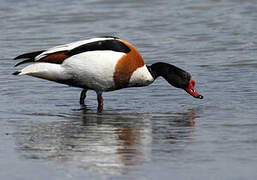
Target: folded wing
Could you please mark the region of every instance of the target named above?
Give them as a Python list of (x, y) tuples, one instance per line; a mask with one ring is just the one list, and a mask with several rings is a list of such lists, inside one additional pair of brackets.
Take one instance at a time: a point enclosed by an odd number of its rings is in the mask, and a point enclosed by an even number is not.
[(54, 47), (50, 49), (46, 50), (32, 52), (20, 55), (13, 59), (25, 59), (14, 66), (18, 66), (25, 63), (36, 62), (45, 62), (57, 64), (62, 64), (64, 60), (70, 57), (84, 52), (102, 50), (102, 51), (109, 50), (113, 51), (126, 53), (130, 52), (130, 48), (122, 42), (118, 40), (114, 37), (105, 37), (101, 38), (95, 38), (87, 40), (79, 41), (68, 44), (63, 45)]

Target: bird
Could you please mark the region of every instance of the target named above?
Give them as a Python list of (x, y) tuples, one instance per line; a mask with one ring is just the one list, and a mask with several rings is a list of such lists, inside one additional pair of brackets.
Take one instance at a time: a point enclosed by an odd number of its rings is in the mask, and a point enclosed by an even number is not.
[(193, 80), (190, 73), (174, 65), (164, 62), (157, 62), (150, 65), (146, 65), (139, 51), (131, 44), (122, 38), (111, 36), (103, 36), (74, 42), (67, 44), (56, 46), (47, 50), (43, 50), (22, 54), (14, 58), (14, 60), (20, 59), (24, 60), (15, 65), (15, 67), (26, 63), (31, 63), (20, 70), (14, 72), (13, 75), (27, 75), (52, 81), (70, 86), (82, 88), (80, 95), (80, 104), (85, 105), (86, 94), (88, 90), (92, 90), (96, 91), (98, 104), (97, 108), (100, 113), (103, 109), (103, 102), (102, 93), (104, 92), (118, 90), (123, 88), (147, 86), (153, 83), (158, 77), (162, 77), (172, 86), (185, 90), (187, 93), (196, 98), (203, 99), (203, 96), (198, 93), (195, 89), (195, 80)]

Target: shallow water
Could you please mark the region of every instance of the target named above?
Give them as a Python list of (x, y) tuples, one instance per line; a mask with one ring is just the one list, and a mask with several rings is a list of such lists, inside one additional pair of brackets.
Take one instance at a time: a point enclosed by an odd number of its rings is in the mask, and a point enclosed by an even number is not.
[[(1, 65), (0, 70), (0, 134), (0, 175), (2, 179), (136, 179), (256, 179), (257, 150), (257, 82), (256, 78), (257, 64), (256, 56), (257, 48), (257, 5), (255, 1), (247, 0), (200, 0), (170, 1), (166, 0), (156, 1), (139, 0), (135, 1), (101, 0), (90, 0), (86, 2), (72, 1), (1, 1), (0, 16)], [(104, 109), (102, 113), (97, 113), (96, 95), (93, 91), (88, 93), (87, 108), (81, 108), (78, 102), (80, 89), (70, 87), (30, 77), (15, 77), (10, 74), (16, 70), (13, 66), (17, 61), (10, 60), (21, 53), (48, 48), (56, 45), (102, 35), (113, 35), (122, 37), (136, 46), (143, 56), (147, 64), (162, 61), (174, 64), (190, 72), (196, 80), (198, 89), (204, 96), (204, 100), (194, 99), (182, 91), (171, 86), (161, 78), (148, 87), (125, 89), (114, 92), (104, 93)]]

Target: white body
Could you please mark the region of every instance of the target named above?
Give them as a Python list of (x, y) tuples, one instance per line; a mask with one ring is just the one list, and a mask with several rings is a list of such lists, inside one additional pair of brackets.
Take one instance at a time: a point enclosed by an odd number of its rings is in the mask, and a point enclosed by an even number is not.
[(79, 84), (79, 86), (85, 87), (99, 91), (104, 91), (111, 90), (115, 89), (115, 85), (113, 79), (113, 75), (117, 61), (124, 55), (124, 53), (111, 51), (90, 51), (88, 52), (82, 53), (71, 57), (71, 58), (66, 59), (61, 66), (65, 69), (64, 73), (65, 72), (72, 76), (77, 82), (74, 82)]
[[(102, 51), (90, 51), (78, 54), (70, 57), (64, 60), (62, 64), (55, 64), (51, 63), (39, 62), (29, 65), (23, 69), (21, 71), (19, 75), (28, 75), (37, 77), (70, 85), (93, 90), (99, 92), (115, 90), (116, 89), (114, 80), (113, 78), (115, 70), (115, 67), (118, 61), (126, 53), (105, 50), (107, 51), (100, 50)], [(141, 86), (145, 86), (151, 84), (154, 80), (152, 76), (145, 65), (136, 70), (132, 75), (129, 82), (128, 87)], [(78, 42), (68, 45), (58, 46), (55, 51), (69, 49), (71, 45), (73, 49), (75, 44), (82, 44)], [(54, 47), (36, 57), (38, 59), (43, 57), (50, 52), (54, 52)]]
[(135, 71), (133, 73), (130, 79), (129, 83), (129, 87), (146, 86), (151, 84), (154, 80), (154, 79), (151, 74), (148, 70), (145, 64), (144, 66), (143, 66), (139, 68)]

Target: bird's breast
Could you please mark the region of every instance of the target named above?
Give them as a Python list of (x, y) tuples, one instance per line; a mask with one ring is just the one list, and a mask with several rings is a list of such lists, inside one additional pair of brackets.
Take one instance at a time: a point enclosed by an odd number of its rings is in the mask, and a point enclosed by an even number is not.
[(149, 85), (150, 84), (154, 81), (154, 79), (146, 66), (145, 64), (144, 66), (140, 67), (134, 71), (130, 79), (129, 84), (130, 87), (145, 86)]

